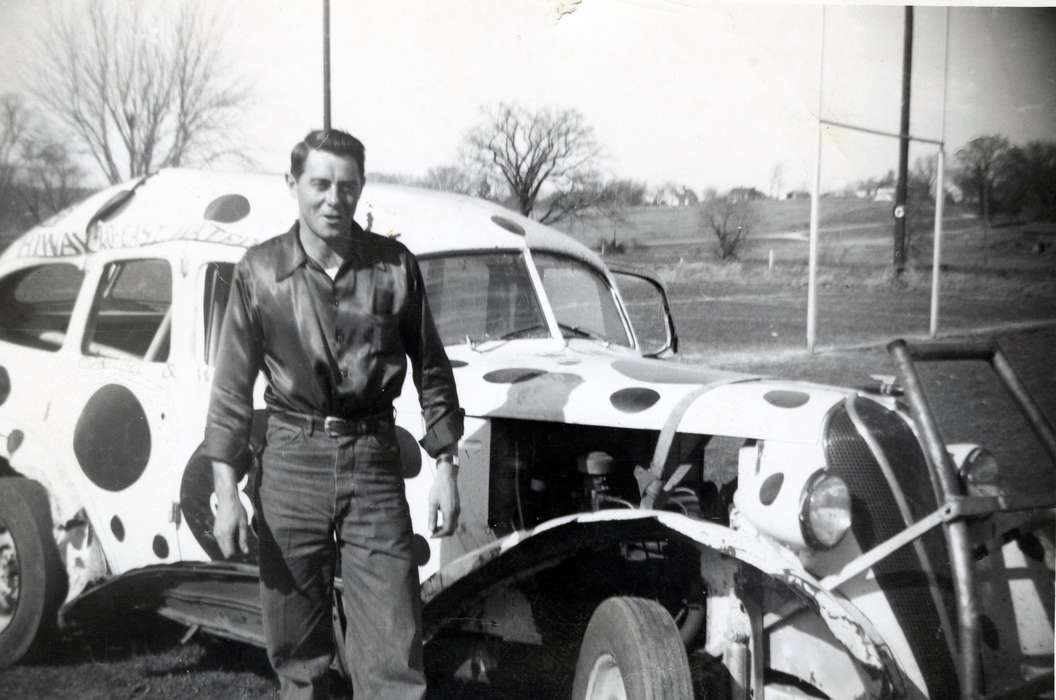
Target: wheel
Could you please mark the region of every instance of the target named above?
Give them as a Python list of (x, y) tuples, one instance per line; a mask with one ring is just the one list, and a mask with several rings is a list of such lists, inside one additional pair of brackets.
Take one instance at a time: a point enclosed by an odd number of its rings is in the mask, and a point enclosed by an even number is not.
[(655, 601), (632, 597), (612, 597), (602, 602), (592, 616), (585, 632), (577, 662), (572, 697), (576, 700), (633, 700), (692, 699), (693, 693), (689, 663), (678, 629), (668, 612)]
[(38, 483), (26, 478), (0, 478), (0, 668), (10, 666), (40, 648), (55, 627), (58, 609), (66, 594), (66, 576), (53, 537), (49, 502), (45, 489)]

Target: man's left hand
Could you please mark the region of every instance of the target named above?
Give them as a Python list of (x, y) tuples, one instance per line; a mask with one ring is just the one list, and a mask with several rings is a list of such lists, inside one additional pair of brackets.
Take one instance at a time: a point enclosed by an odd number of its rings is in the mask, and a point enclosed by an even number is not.
[[(460, 502), (457, 481), (457, 466), (446, 460), (440, 460), (437, 464), (437, 471), (429, 494), (428, 505), (428, 527), (433, 537), (445, 537), (454, 533), (457, 527), (460, 510)], [(437, 514), (439, 510), (441, 523), (437, 527)]]

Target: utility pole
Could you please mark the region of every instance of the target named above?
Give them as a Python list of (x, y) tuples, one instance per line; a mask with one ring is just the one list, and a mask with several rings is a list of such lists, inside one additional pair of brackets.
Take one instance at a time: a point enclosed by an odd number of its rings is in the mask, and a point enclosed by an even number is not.
[(329, 131), (331, 127), (330, 62), (330, 4), (329, 0), (323, 0), (323, 128)]
[(901, 116), (899, 139), (899, 160), (894, 211), (894, 236), (893, 265), (896, 276), (900, 278), (905, 268), (907, 256), (906, 213), (908, 163), (908, 155), (910, 136), (910, 96), (913, 41), (913, 7), (908, 5), (905, 9), (905, 24), (904, 35)]

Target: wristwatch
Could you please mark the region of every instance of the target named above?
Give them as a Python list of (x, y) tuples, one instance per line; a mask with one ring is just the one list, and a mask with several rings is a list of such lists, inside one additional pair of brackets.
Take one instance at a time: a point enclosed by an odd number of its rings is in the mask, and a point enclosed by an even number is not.
[(454, 466), (457, 467), (459, 466), (459, 461), (457, 453), (445, 453), (437, 456), (437, 463), (445, 462)]

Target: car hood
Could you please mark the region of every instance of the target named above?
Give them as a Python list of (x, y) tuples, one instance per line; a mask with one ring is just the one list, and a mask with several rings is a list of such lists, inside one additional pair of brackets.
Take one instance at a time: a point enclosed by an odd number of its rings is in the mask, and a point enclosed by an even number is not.
[(682, 432), (806, 443), (818, 442), (823, 421), (831, 407), (846, 398), (848, 390), (800, 382), (771, 380), (752, 375), (639, 357), (591, 343), (536, 343), (516, 341), (472, 348), (464, 345), (448, 348), (462, 404), (469, 416), (545, 421), (635, 429), (658, 430), (682, 413), (677, 429)]

